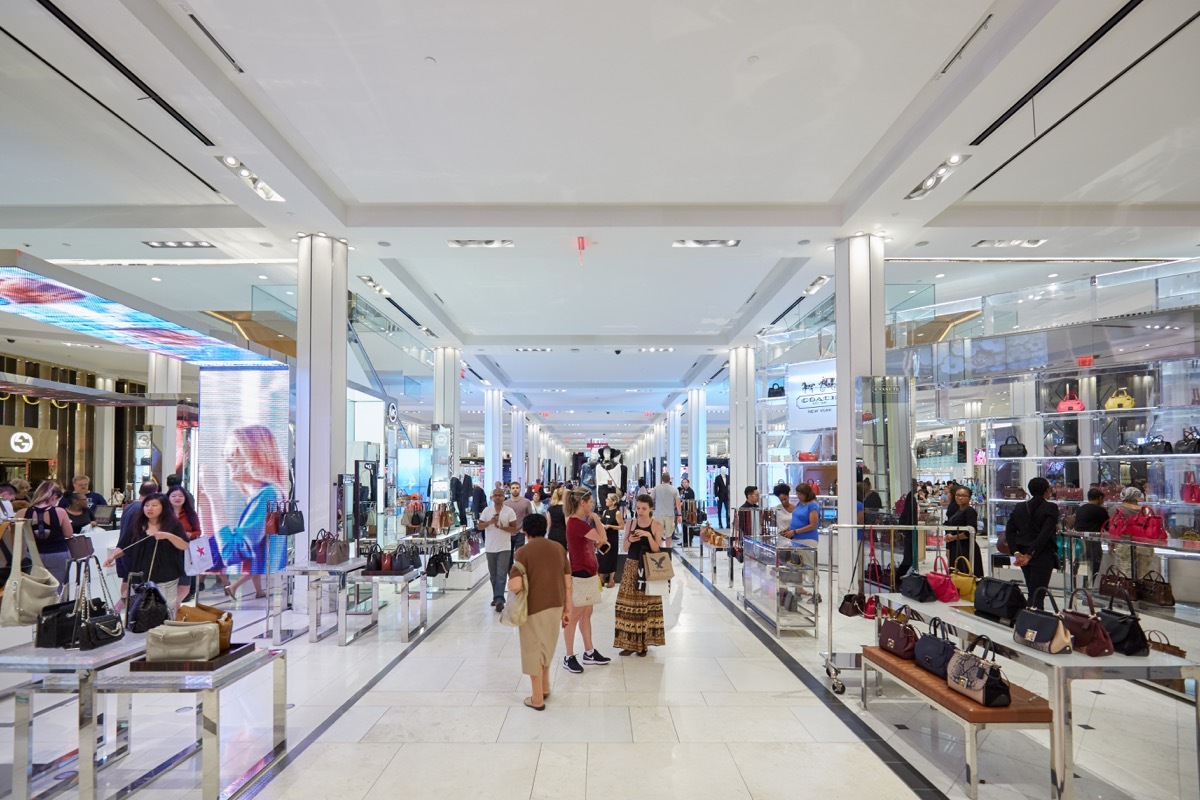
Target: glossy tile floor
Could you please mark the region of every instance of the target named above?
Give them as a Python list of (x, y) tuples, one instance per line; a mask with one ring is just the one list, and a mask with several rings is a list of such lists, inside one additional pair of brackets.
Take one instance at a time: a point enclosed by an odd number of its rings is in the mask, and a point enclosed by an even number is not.
[[(643, 659), (618, 659), (611, 646), (614, 588), (595, 612), (596, 645), (615, 661), (574, 676), (554, 665), (548, 710), (538, 713), (522, 706), (529, 682), (520, 675), (517, 634), (500, 625), (483, 592), (450, 592), (433, 600), (434, 631), (409, 646), (398, 641), (395, 602), (384, 610), (382, 629), (343, 649), (331, 638), (317, 644), (289, 642), (289, 756), (246, 796), (316, 800), (413, 796), (479, 798), (793, 798), (801, 791), (825, 798), (965, 797), (960, 728), (894, 687), (864, 715), (857, 700), (857, 674), (846, 674), (848, 693), (838, 698), (828, 692), (820, 655), (825, 639), (785, 637), (781, 658), (726, 604), (738, 596), (722, 554), (716, 596), (681, 565), (670, 605), (668, 643)], [(1191, 707), (1130, 684), (1076, 683), (1075, 734), (1079, 796), (1100, 798), (1199, 798)], [(195, 730), (191, 696), (161, 695), (135, 699), (133, 754), (102, 773), (107, 795), (186, 745)], [(999, 730), (983, 735), (982, 798), (1047, 797), (1047, 737)], [(221, 776), (228, 783), (258, 758), (269, 742), (269, 671), (265, 670), (224, 693), (222, 725), (226, 738)], [(36, 724), (36, 759), (46, 759), (73, 745), (75, 704), (42, 711)], [(164, 800), (198, 800), (199, 763), (193, 758), (138, 792), (136, 796)], [(848, 650), (871, 635), (868, 623), (835, 616), (836, 650)], [(238, 624), (251, 636), (261, 630), (262, 605), (251, 601), (236, 605)], [(0, 702), (0, 763), (11, 758), (11, 701)], [(894, 769), (885, 760), (906, 760), (925, 777), (910, 788), (904, 763)], [(1038, 691), (1038, 676), (1013, 673), (1009, 679)], [(806, 680), (799, 679), (787, 662), (807, 668)], [(708, 569), (691, 549), (687, 559)], [(63, 702), (51, 696), (38, 709)]]

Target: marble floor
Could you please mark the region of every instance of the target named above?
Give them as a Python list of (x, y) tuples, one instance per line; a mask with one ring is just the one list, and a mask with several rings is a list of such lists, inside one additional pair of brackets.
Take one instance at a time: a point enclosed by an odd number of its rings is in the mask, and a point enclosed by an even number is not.
[[(574, 676), (555, 664), (547, 710), (538, 713), (523, 706), (529, 683), (520, 674), (517, 634), (499, 623), (484, 591), (442, 593), (432, 602), (433, 631), (406, 645), (396, 631), (397, 602), (384, 609), (381, 629), (342, 649), (332, 637), (316, 644), (295, 639), (288, 648), (288, 754), (245, 797), (355, 800), (405, 795), (452, 798), (750, 798), (770, 800), (812, 792), (823, 798), (966, 797), (960, 728), (894, 687), (865, 714), (857, 699), (857, 675), (846, 674), (847, 694), (832, 695), (822, 666), (825, 637), (785, 636), (781, 649), (738, 609), (739, 580), (729, 587), (727, 562), (721, 554), (715, 592), (680, 563), (668, 612), (668, 644), (644, 658), (618, 658), (612, 648), (614, 590), (606, 590), (595, 614), (596, 645), (615, 661)], [(1142, 688), (1117, 682), (1079, 682), (1075, 691), (1077, 796), (1092, 798), (1199, 798), (1193, 707)], [(194, 732), (194, 709), (190, 695), (155, 695), (135, 699), (132, 755), (102, 773), (107, 795), (187, 744)], [(1045, 798), (1048, 794), (1046, 735), (998, 730), (983, 735), (981, 798)], [(264, 671), (225, 693), (221, 722), (226, 735), (221, 777), (229, 782), (257, 759), (269, 742), (269, 671)], [(34, 758), (48, 759), (73, 743), (75, 703), (51, 696), (38, 705)], [(199, 800), (199, 764), (192, 758), (139, 791), (136, 796), (161, 800)], [(870, 639), (871, 625), (834, 615), (835, 650), (846, 650)], [(262, 605), (245, 600), (232, 607), (245, 636), (261, 631)], [(0, 701), (0, 770), (11, 760), (12, 703)], [(1013, 673), (1009, 679), (1038, 691), (1038, 676)], [(709, 576), (708, 563), (690, 549), (682, 555)]]

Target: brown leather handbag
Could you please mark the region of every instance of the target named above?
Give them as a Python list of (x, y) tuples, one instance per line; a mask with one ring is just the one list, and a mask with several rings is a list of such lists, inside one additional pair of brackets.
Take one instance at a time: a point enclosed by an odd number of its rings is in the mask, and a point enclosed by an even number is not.
[(1099, 589), (1099, 594), (1103, 596), (1114, 597), (1122, 594), (1128, 597), (1131, 601), (1139, 599), (1137, 582), (1122, 572), (1115, 566), (1111, 566), (1101, 578)]
[[(1086, 589), (1076, 589), (1070, 596), (1062, 613), (1063, 623), (1072, 636), (1074, 649), (1091, 657), (1101, 657), (1113, 654), (1114, 650), (1111, 638), (1103, 626), (1096, 612), (1092, 597)], [(1083, 593), (1088, 605), (1088, 614), (1074, 610), (1074, 598), (1079, 592)]]
[(907, 622), (907, 614), (908, 606), (904, 605), (897, 609), (882, 623), (879, 636), (879, 644), (881, 648), (898, 657), (910, 661), (915, 659), (915, 648), (919, 637), (914, 627)]
[(1136, 581), (1138, 599), (1150, 603), (1161, 606), (1175, 606), (1175, 600), (1171, 585), (1159, 572), (1150, 571)]
[(227, 652), (230, 648), (231, 638), (233, 627), (233, 618), (231, 613), (208, 605), (198, 603), (194, 606), (181, 605), (177, 612), (176, 620), (183, 622), (206, 623), (215, 623), (218, 627), (220, 652)]
[[(1181, 658), (1187, 658), (1187, 654), (1184, 649), (1170, 643), (1167, 637), (1162, 631), (1156, 630), (1146, 631), (1147, 641), (1151, 649)], [(1180, 693), (1187, 693), (1186, 679), (1180, 678), (1168, 678), (1166, 679), (1154, 679), (1153, 682)]]

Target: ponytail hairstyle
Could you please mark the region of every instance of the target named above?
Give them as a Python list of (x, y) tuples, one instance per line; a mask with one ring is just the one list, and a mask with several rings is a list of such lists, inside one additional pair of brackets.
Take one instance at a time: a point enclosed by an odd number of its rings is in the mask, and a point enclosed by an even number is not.
[(573, 516), (583, 502), (592, 497), (589, 491), (581, 489), (578, 489), (567, 492), (565, 496), (565, 506), (564, 511), (567, 516)]

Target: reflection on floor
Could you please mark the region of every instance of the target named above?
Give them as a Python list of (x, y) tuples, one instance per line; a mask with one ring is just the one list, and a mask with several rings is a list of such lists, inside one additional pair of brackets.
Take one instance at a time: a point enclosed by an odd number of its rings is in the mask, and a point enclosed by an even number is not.
[[(431, 607), (437, 629), (411, 646), (401, 643), (396, 628), (397, 602), (384, 609), (380, 630), (343, 649), (331, 638), (315, 645), (299, 639), (289, 644), (289, 755), (279, 772), (256, 793), (259, 798), (389, 798), (397, 795), (451, 798), (744, 798), (792, 800), (800, 790), (821, 798), (918, 797), (825, 703), (841, 701), (948, 797), (963, 798), (964, 761), (959, 728), (894, 688), (865, 715), (858, 706), (856, 675), (845, 675), (849, 688), (842, 698), (809, 687), (828, 685), (820, 660), (825, 638), (788, 637), (783, 648), (818, 680), (804, 683), (732, 612), (685, 568), (678, 567), (669, 616), (668, 644), (643, 659), (621, 659), (611, 650), (614, 590), (607, 590), (595, 614), (596, 645), (615, 661), (574, 676), (554, 665), (548, 710), (538, 713), (521, 705), (529, 684), (520, 674), (517, 634), (500, 625), (483, 592), (440, 594)], [(1192, 707), (1128, 684), (1078, 682), (1074, 693), (1079, 797), (1198, 798)], [(188, 744), (195, 730), (190, 695), (139, 696), (134, 703), (134, 754), (102, 775), (109, 792)], [(983, 739), (982, 798), (1046, 797), (1048, 746), (1044, 735), (997, 730)], [(241, 772), (269, 742), (267, 671), (225, 693), (222, 723), (227, 737), (221, 775), (227, 782)], [(38, 759), (57, 755), (74, 736), (74, 702), (39, 715), (35, 745)], [(135, 795), (160, 800), (199, 800), (199, 765), (193, 758)], [(834, 616), (838, 651), (869, 638), (869, 624)], [(0, 703), (0, 761), (11, 760), (12, 700)], [(237, 624), (253, 635), (261, 631), (261, 600), (236, 606)], [(717, 589), (736, 604), (724, 554)], [(1013, 673), (1009, 678), (1038, 692), (1038, 676)], [(51, 696), (39, 708), (62, 701)]]

